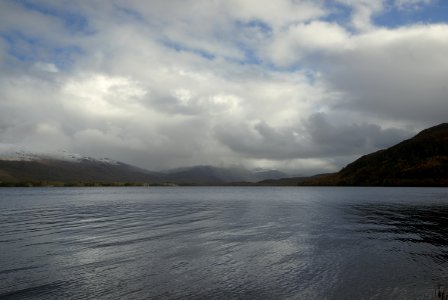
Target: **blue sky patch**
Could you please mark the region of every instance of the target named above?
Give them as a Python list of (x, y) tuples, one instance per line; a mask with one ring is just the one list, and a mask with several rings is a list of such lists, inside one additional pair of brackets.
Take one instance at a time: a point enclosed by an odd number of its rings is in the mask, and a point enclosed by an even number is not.
[(78, 12), (71, 11), (63, 8), (40, 3), (35, 2), (37, 1), (21, 0), (16, 0), (14, 1), (20, 4), (27, 9), (38, 12), (42, 14), (60, 19), (63, 23), (65, 28), (72, 34), (89, 34), (94, 33), (86, 17)]
[(347, 28), (347, 30), (350, 30), (350, 25), (351, 19), (352, 9), (345, 5), (331, 1), (326, 1), (326, 5), (325, 6), (329, 11), (330, 13), (321, 19), (324, 21), (332, 23), (336, 23)]
[(50, 62), (56, 65), (58, 68), (63, 69), (69, 68), (75, 61), (77, 57), (83, 54), (83, 50), (79, 47), (74, 45), (64, 46), (51, 45), (48, 41), (35, 37), (29, 36), (17, 31), (7, 33), (1, 33), (0, 37), (5, 41), (8, 46), (7, 50), (9, 55), (22, 62), (27, 63), (32, 63), (41, 61)]
[(417, 8), (399, 8), (392, 6), (390, 6), (379, 15), (373, 17), (374, 23), (380, 26), (391, 28), (414, 25), (419, 23), (424, 24), (444, 23), (448, 22), (448, 1), (445, 5), (438, 2), (421, 6)]
[(264, 34), (269, 34), (272, 32), (272, 28), (266, 23), (260, 20), (250, 20), (252, 21), (245, 22), (237, 21), (236, 23), (237, 27), (242, 27), (255, 28), (261, 32), (266, 33)]
[(179, 43), (173, 41), (167, 40), (163, 40), (162, 43), (165, 47), (172, 49), (178, 52), (189, 52), (200, 56), (209, 60), (213, 60), (216, 56), (214, 54), (204, 50), (195, 48), (188, 47)]
[(145, 22), (145, 20), (144, 16), (139, 13), (138, 11), (125, 7), (124, 6), (114, 5), (115, 9), (123, 16), (130, 18), (133, 20), (141, 22)]

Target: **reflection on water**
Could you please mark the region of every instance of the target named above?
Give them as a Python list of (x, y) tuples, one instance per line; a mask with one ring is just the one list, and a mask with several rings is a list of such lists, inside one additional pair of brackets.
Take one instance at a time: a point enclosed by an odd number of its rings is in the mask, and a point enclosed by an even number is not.
[(136, 299), (159, 298), (172, 299), (437, 299), (437, 291), (444, 291), (443, 285), (448, 284), (448, 191), (444, 189), (304, 188), (125, 188), (87, 189), (0, 189), (0, 299), (86, 299), (96, 298), (119, 299), (127, 298)]

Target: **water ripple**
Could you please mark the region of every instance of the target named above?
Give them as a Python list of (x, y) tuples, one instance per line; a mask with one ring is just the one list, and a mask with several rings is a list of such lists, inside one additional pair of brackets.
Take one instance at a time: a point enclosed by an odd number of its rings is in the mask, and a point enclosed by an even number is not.
[(0, 190), (0, 299), (124, 299), (226, 299), (433, 299), (435, 287), (448, 281), (448, 192), (443, 189), (391, 189), (271, 188), (166, 188), (79, 189), (14, 189)]

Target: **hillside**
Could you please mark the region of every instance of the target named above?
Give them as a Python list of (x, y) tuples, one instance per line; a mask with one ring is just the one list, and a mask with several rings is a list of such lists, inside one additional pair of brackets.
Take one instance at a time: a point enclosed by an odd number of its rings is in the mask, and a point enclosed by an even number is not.
[(301, 185), (333, 185), (356, 186), (448, 186), (448, 123), (444, 123), (437, 126), (424, 130), (412, 138), (404, 141), (387, 149), (378, 151), (364, 156), (355, 161), (336, 173), (303, 182)]
[(73, 184), (82, 182), (85, 183), (94, 182), (109, 183), (122, 182), (145, 183), (156, 183), (162, 180), (161, 176), (156, 173), (149, 172), (145, 170), (119, 162), (105, 161), (97, 160), (90, 158), (84, 158), (77, 160), (66, 160), (46, 157), (40, 158), (36, 158), (29, 160), (0, 160), (0, 182), (14, 183), (21, 182), (59, 183), (69, 183)]

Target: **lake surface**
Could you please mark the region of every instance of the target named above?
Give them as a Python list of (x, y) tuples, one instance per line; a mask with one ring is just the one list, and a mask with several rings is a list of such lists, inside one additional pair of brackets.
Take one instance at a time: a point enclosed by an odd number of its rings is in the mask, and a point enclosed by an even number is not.
[(280, 187), (195, 187), (163, 188), (0, 188), (0, 299), (436, 299), (435, 290), (448, 284), (448, 189), (426, 188), (382, 188)]

